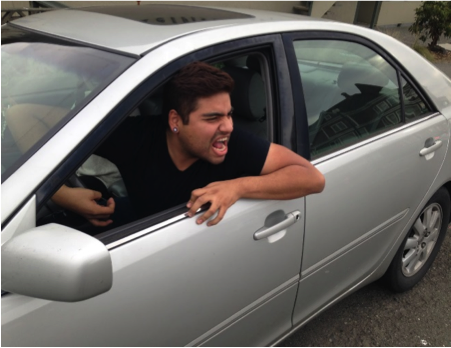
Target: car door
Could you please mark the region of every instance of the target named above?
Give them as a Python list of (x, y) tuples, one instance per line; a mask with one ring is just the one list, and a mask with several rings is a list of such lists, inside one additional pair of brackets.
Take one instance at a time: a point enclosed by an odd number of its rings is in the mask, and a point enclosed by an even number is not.
[[(113, 272), (113, 285), (110, 291), (84, 301), (72, 303), (50, 301), (9, 293), (2, 296), (2, 336), (4, 345), (138, 346), (225, 345), (264, 345), (291, 328), (291, 316), (296, 294), (302, 255), (304, 223), (304, 198), (288, 201), (241, 200), (231, 207), (221, 223), (213, 227), (200, 226), (185, 216), (183, 207), (178, 207), (96, 236), (106, 245), (111, 257)], [(150, 77), (116, 107), (102, 123), (69, 156), (18, 212), (1, 233), (11, 236), (16, 232), (33, 227), (35, 217), (33, 211), (62, 183), (61, 179), (68, 176), (110, 130), (116, 124), (134, 109), (139, 101), (181, 67), (193, 60), (215, 60), (215, 56), (226, 55), (237, 49), (261, 52), (261, 46), (272, 55), (261, 53), (262, 57), (278, 57), (265, 61), (267, 86), (277, 85), (289, 88), (287, 76), (280, 76), (288, 71), (280, 39), (277, 35), (232, 42), (202, 50), (175, 61)], [(276, 89), (268, 89), (268, 105), (271, 111), (268, 118), (269, 131), (279, 143), (291, 146), (293, 121), (282, 120), (280, 111), (288, 111), (292, 105), (291, 96), (276, 95)], [(142, 64), (150, 64), (157, 57), (167, 55), (170, 50), (163, 47), (142, 58)], [(76, 118), (89, 118), (88, 109), (79, 113)], [(284, 112), (288, 119), (292, 113)]]
[(317, 33), (309, 34), (289, 35), (285, 37), (292, 76), (300, 76), (300, 81), (293, 82), (295, 98), (303, 93), (305, 104), (298, 104), (298, 118), (309, 138), (310, 155), (315, 165), (325, 176), (327, 184), (323, 194), (306, 197), (306, 219), (305, 242), (300, 284), (293, 321), (299, 324), (359, 284), (368, 279), (388, 254), (419, 211), (437, 174), (443, 164), (449, 139), (449, 130), (446, 119), (434, 110), (422, 93), (388, 54), (364, 39), (350, 35)]

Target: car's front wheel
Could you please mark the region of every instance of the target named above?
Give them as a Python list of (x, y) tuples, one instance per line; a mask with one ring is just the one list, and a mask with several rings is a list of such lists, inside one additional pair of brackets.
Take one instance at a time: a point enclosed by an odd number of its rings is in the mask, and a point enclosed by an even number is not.
[(440, 188), (428, 202), (422, 212), (417, 218), (397, 252), (385, 275), (385, 279), (392, 290), (399, 292), (407, 291), (417, 284), (424, 276), (432, 264), (438, 253), (446, 233), (450, 216), (450, 196), (446, 189)]

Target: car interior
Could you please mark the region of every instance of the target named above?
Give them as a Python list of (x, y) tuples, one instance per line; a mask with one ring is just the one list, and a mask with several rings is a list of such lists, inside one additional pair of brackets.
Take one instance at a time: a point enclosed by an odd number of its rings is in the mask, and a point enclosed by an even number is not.
[[(267, 90), (262, 73), (265, 63), (263, 55), (259, 52), (211, 63), (230, 74), (235, 82), (235, 88), (231, 96), (231, 101), (234, 108), (233, 118), (235, 127), (239, 127), (255, 134), (265, 139), (269, 139), (267, 116)], [(127, 199), (127, 190), (116, 166), (106, 159), (93, 154), (87, 160), (68, 180), (65, 184), (70, 187), (81, 187), (93, 189), (102, 193), (102, 200), (98, 204), (103, 204), (111, 197), (121, 197)], [(110, 227), (102, 228), (92, 226), (87, 220), (69, 211), (63, 209), (49, 200), (37, 214), (37, 225), (44, 225), (52, 222), (72, 227), (92, 235), (96, 235), (110, 229)], [(162, 115), (164, 86), (154, 91), (135, 109), (127, 117), (157, 117)], [(46, 131), (46, 128), (42, 129), (30, 126), (34, 132)], [(33, 108), (33, 112), (39, 113), (40, 108)], [(44, 114), (48, 114), (47, 110), (42, 109)], [(47, 106), (42, 106), (42, 108), (54, 108)]]

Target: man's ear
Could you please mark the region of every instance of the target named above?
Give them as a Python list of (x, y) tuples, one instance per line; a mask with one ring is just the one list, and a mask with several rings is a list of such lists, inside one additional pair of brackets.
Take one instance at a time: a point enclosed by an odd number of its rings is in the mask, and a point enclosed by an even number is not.
[(172, 109), (169, 112), (168, 116), (168, 120), (169, 126), (171, 130), (175, 128), (179, 129), (179, 127), (182, 123), (182, 121), (181, 117), (176, 110)]

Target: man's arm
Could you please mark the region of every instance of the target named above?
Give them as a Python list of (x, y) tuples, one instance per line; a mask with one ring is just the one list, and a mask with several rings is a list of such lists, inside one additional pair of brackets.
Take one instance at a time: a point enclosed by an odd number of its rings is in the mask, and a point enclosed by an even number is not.
[(113, 198), (108, 199), (106, 206), (102, 206), (96, 203), (102, 196), (100, 192), (82, 188), (71, 188), (64, 185), (53, 195), (52, 199), (55, 203), (66, 209), (76, 213), (86, 218), (92, 225), (102, 227), (107, 226), (113, 222), (110, 218), (109, 220), (110, 215), (114, 213), (115, 203)]
[(265, 163), (261, 172), (260, 176), (245, 177), (236, 179), (212, 183), (203, 188), (199, 189), (193, 191), (187, 207), (191, 209), (187, 212), (188, 216), (194, 216), (195, 212), (203, 205), (207, 203), (211, 203), (210, 208), (200, 217), (195, 221), (200, 224), (207, 220), (217, 212), (219, 213), (213, 220), (208, 223), (208, 226), (213, 226), (222, 220), (228, 208), (241, 198), (286, 200), (293, 199), (320, 192), (324, 189), (325, 184), (325, 180), (322, 174), (308, 161), (286, 148), (276, 144), (271, 144), (268, 153)]
[[(94, 226), (102, 227), (110, 225), (113, 221), (109, 219), (110, 215), (114, 213), (115, 205), (114, 199), (110, 198), (105, 206), (97, 204), (97, 200), (102, 198), (101, 192), (83, 188), (73, 188), (63, 185), (51, 198), (53, 202), (66, 209), (82, 216), (88, 220)], [(115, 166), (126, 158), (130, 153), (134, 153), (132, 146), (137, 138), (128, 134), (133, 134), (132, 127), (138, 123), (134, 117), (128, 117), (126, 121), (111, 134), (108, 138), (103, 141), (93, 154), (97, 156), (96, 160), (92, 155), (81, 166), (90, 171), (90, 176), (94, 173), (98, 174), (99, 170), (96, 166), (100, 165), (101, 170), (105, 170), (105, 165), (109, 166), (112, 164)], [(108, 164), (99, 162), (107, 159)], [(144, 127), (139, 129), (145, 129)]]

